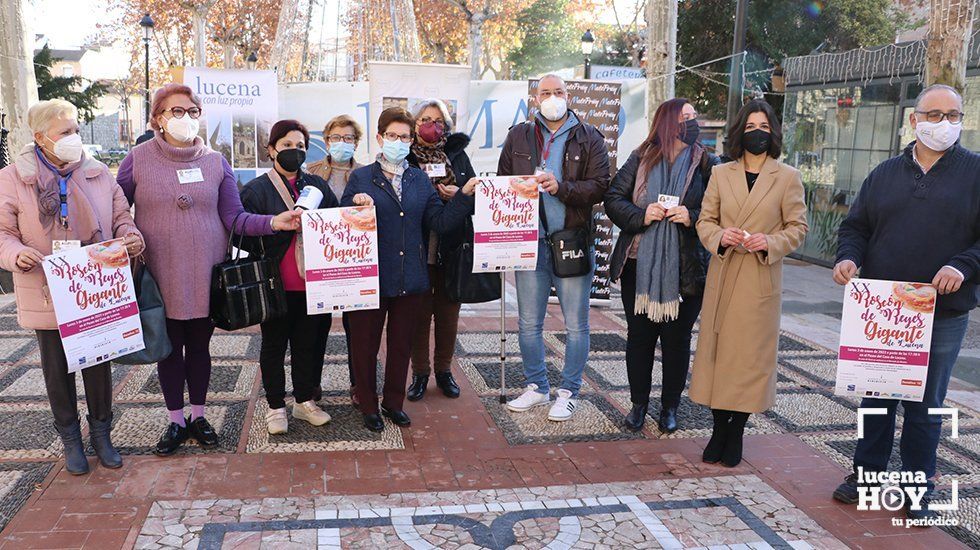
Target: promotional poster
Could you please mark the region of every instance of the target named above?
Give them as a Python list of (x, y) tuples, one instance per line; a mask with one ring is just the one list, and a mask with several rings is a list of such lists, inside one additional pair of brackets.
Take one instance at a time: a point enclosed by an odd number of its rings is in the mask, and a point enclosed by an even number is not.
[(936, 303), (936, 289), (928, 284), (859, 279), (852, 279), (846, 287), (843, 307), (839, 356), (835, 392), (839, 395), (922, 401), (928, 369), (934, 312)]
[(532, 176), (500, 176), (492, 178), (482, 178), (476, 188), (475, 213), (473, 217), (474, 235), (474, 272), (527, 271), (535, 269), (537, 261), (539, 191), (536, 181)]
[(379, 305), (379, 284), (377, 220), (374, 206), (344, 207), (307, 211), (302, 214), (303, 250), (305, 265), (307, 306), (309, 315), (346, 311), (377, 309)]
[(122, 239), (117, 239), (93, 245), (61, 251), (44, 258), (43, 265), (65, 351), (69, 372), (74, 372), (144, 349), (143, 337), (128, 253)]

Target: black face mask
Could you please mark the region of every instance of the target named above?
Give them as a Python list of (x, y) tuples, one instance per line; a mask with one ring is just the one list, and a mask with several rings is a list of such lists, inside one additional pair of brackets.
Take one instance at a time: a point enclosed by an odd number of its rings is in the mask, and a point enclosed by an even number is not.
[(757, 129), (743, 133), (743, 148), (747, 151), (753, 154), (758, 155), (765, 153), (770, 149), (771, 133), (761, 129)]
[(306, 159), (306, 151), (302, 149), (286, 149), (278, 152), (274, 160), (278, 163), (281, 168), (287, 172), (297, 172), (305, 161)]
[(684, 130), (679, 139), (684, 143), (689, 146), (693, 145), (698, 140), (700, 132), (700, 128), (697, 119), (686, 120)]

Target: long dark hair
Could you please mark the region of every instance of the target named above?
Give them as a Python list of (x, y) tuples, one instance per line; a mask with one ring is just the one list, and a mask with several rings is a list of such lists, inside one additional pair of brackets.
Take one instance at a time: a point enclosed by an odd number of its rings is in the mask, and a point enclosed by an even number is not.
[(736, 161), (744, 155), (743, 138), (748, 118), (752, 113), (761, 112), (766, 115), (770, 129), (770, 143), (768, 155), (776, 160), (780, 157), (783, 137), (781, 123), (773, 107), (764, 100), (751, 100), (742, 107), (728, 128), (728, 146), (731, 158)]
[(675, 98), (662, 103), (656, 110), (648, 136), (638, 148), (641, 164), (651, 167), (663, 160), (675, 140), (682, 136), (685, 127), (684, 123), (679, 123), (678, 119), (685, 105), (690, 104), (689, 100), (685, 98)]

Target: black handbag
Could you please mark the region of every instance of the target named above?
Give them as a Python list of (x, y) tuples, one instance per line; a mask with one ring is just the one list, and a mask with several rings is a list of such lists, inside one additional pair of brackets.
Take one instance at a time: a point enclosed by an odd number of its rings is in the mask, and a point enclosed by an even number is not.
[(586, 275), (592, 271), (590, 252), (590, 231), (586, 228), (563, 229), (549, 235), (547, 218), (543, 198), (539, 205), (547, 241), (550, 247), (554, 274), (560, 278), (572, 278)]
[[(232, 246), (235, 232), (231, 231), (225, 260), (213, 267), (212, 274), (210, 298), (210, 317), (215, 326), (227, 331), (235, 330), (258, 324), (281, 317), (286, 313), (286, 297), (279, 270), (278, 262), (266, 257), (263, 238), (259, 238), (260, 254), (241, 258), (240, 251), (243, 237), (239, 236), (237, 251), (232, 259)], [(238, 216), (232, 226), (236, 227)]]
[(156, 363), (168, 357), (172, 351), (172, 345), (167, 332), (165, 308), (161, 293), (157, 283), (143, 260), (139, 259), (136, 264), (133, 276), (143, 338), (145, 349), (113, 359), (114, 363), (129, 365), (140, 365)]
[(448, 299), (455, 303), (483, 303), (501, 299), (501, 275), (497, 273), (473, 273), (473, 229), (471, 220), (467, 216), (465, 228), (467, 238), (457, 247), (441, 258), (445, 271), (444, 286)]

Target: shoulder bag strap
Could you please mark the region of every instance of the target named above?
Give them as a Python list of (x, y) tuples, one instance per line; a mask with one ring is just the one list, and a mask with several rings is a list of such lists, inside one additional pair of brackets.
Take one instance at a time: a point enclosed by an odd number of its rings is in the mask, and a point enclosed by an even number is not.
[[(285, 204), (290, 211), (295, 208), (295, 202), (288, 190), (285, 182), (279, 173), (274, 168), (267, 173), (274, 187), (279, 194)], [(305, 259), (303, 255), (303, 246), (302, 229), (296, 233), (297, 242), (294, 248), (295, 256), (295, 260), (300, 277), (305, 280)], [(297, 191), (301, 180), (301, 172), (297, 172)]]

